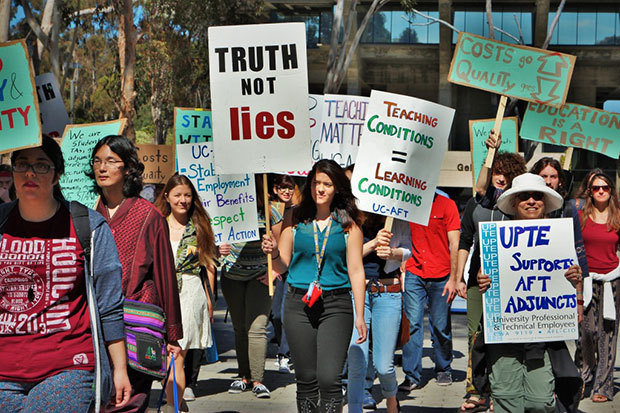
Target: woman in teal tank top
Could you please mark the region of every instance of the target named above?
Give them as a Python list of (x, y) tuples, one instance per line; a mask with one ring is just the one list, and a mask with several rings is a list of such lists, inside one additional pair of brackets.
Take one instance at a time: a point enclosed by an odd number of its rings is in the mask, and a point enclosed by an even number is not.
[[(341, 412), (343, 403), (342, 384), (342, 373), (353, 326), (353, 306), (351, 300), (352, 291), (356, 311), (355, 326), (359, 335), (358, 343), (366, 340), (367, 328), (363, 318), (365, 279), (362, 258), (363, 235), (360, 229), (360, 213), (356, 206), (349, 181), (341, 167), (333, 160), (321, 160), (315, 164), (308, 176), (302, 192), (300, 205), (285, 215), (278, 246), (274, 237), (264, 236), (262, 246), (264, 253), (273, 253), (274, 270), (280, 273), (289, 272), (288, 281), (290, 285), (285, 302), (284, 326), (294, 364), (297, 384), (297, 407), (300, 412)], [(318, 284), (322, 292), (317, 300), (306, 303), (311, 286), (316, 288), (314, 298)]]

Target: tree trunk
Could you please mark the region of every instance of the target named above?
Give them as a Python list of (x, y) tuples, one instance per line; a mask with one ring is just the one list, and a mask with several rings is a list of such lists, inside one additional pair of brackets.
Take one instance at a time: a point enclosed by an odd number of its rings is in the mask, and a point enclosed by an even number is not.
[(119, 16), (118, 35), (118, 42), (121, 80), (121, 94), (120, 117), (127, 119), (125, 130), (123, 132), (128, 139), (135, 141), (134, 117), (136, 112), (134, 103), (137, 94), (134, 88), (136, 64), (136, 48), (137, 38), (136, 29), (133, 23), (133, 4), (131, 0), (118, 0), (117, 12)]
[(8, 37), (10, 21), (11, 11), (11, 0), (0, 0), (0, 42), (4, 42), (8, 41)]
[[(56, 6), (55, 0), (46, 0), (45, 7), (42, 15), (41, 24), (41, 29), (48, 37), (49, 35), (55, 20), (53, 16), (55, 12)], [(45, 42), (40, 38), (38, 38), (37, 43), (37, 51), (38, 59), (41, 60), (45, 49), (47, 45), (43, 43)]]

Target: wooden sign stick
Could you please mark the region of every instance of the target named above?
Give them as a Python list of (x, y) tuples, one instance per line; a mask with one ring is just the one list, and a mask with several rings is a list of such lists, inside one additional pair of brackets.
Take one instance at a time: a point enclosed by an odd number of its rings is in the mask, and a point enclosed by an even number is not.
[(386, 217), (385, 223), (384, 225), (384, 229), (390, 232), (391, 232), (393, 223), (393, 217)]
[(570, 170), (574, 148), (572, 147), (568, 147), (565, 153), (564, 161), (562, 167), (563, 169), (568, 171)]
[[(494, 133), (497, 139), (499, 136), (502, 120), (503, 122), (504, 113), (507, 101), (507, 95), (502, 95), (499, 103), (494, 126)], [(485, 166), (490, 169), (492, 165), (495, 154), (495, 148), (489, 148), (485, 162)]]
[[(270, 211), (269, 193), (267, 179), (267, 174), (263, 172), (263, 181), (264, 209), (264, 213), (266, 229), (266, 235), (271, 236)], [(267, 255), (267, 270), (268, 280), (269, 294), (272, 298), (274, 294), (274, 281), (272, 265), (272, 252)]]

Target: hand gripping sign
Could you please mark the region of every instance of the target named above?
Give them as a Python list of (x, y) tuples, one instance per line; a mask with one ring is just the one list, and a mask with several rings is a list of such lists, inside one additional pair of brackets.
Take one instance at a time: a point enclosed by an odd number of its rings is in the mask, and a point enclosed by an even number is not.
[(578, 331), (576, 290), (564, 276), (567, 269), (577, 262), (573, 240), (572, 219), (568, 218), (485, 222), (479, 224), (482, 272), (490, 276), (491, 282), (490, 288), (483, 294), (483, 304), (485, 343), (509, 343), (576, 340)]

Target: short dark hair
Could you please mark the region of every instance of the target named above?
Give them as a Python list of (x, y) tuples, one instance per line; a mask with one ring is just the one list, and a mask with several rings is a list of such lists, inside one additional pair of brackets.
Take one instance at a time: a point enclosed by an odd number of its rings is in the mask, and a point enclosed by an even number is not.
[(330, 207), (335, 219), (336, 219), (346, 231), (354, 224), (361, 226), (361, 214), (356, 205), (355, 198), (352, 192), (350, 182), (341, 166), (333, 160), (324, 159), (317, 162), (311, 170), (302, 189), (302, 198), (300, 204), (294, 211), (294, 217), (296, 222), (308, 222), (314, 220), (316, 215), (316, 205), (312, 197), (312, 183), (317, 173), (325, 173), (333, 181), (335, 192), (334, 197)]
[[(130, 140), (123, 136), (119, 135), (108, 135), (100, 140), (95, 146), (92, 151), (91, 158), (91, 165), (94, 160), (95, 155), (102, 146), (107, 145), (111, 151), (120, 157), (124, 164), (123, 168), (128, 172), (124, 177), (123, 194), (126, 198), (139, 196), (143, 186), (142, 177), (144, 166), (138, 156), (136, 147)], [(99, 195), (104, 196), (101, 188), (96, 184), (94, 172), (92, 166), (90, 170), (87, 174), (94, 182), (94, 189)]]
[[(64, 174), (65, 168), (64, 158), (60, 147), (56, 141), (46, 134), (43, 134), (40, 148), (51, 161), (54, 167), (55, 179), (59, 179)], [(54, 198), (60, 201), (65, 200), (58, 182), (53, 189), (53, 194)], [(11, 164), (15, 164), (15, 160), (22, 150), (18, 150), (11, 153)]]

